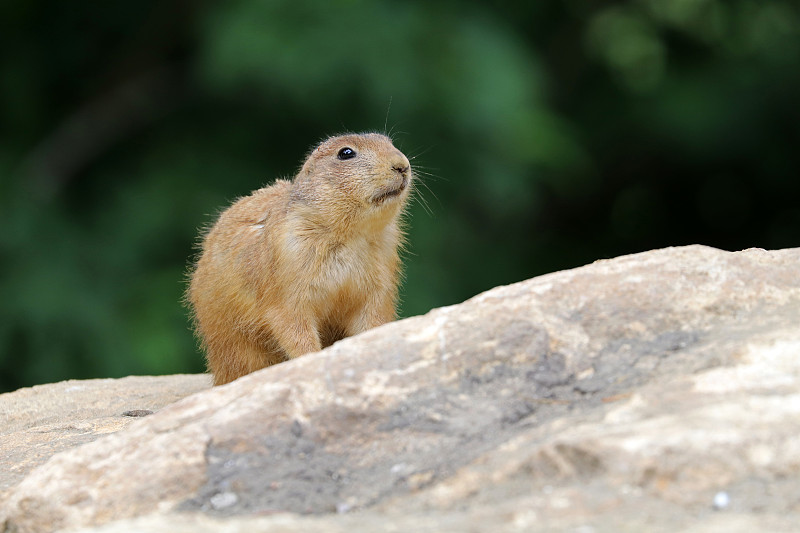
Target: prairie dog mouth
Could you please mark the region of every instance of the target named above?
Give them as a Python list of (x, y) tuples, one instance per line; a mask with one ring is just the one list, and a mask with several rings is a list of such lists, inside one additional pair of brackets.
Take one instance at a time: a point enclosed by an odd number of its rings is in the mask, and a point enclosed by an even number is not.
[(380, 204), (388, 199), (393, 198), (401, 194), (405, 190), (408, 185), (408, 181), (409, 181), (407, 176), (403, 176), (402, 182), (398, 186), (394, 188), (386, 188), (378, 191), (372, 196), (371, 201), (376, 204)]

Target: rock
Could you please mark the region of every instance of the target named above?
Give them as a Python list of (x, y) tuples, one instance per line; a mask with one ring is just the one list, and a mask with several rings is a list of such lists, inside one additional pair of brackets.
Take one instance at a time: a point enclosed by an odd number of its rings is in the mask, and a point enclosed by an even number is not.
[(16, 484), (34, 467), (44, 462), (56, 453), (94, 440), (103, 435), (121, 430), (133, 422), (136, 418), (150, 414), (182, 398), (211, 386), (210, 377), (203, 375), (176, 375), (152, 377), (130, 377), (119, 379), (72, 380), (54, 384), (21, 389), (11, 393), (0, 394), (0, 492)]
[(302, 358), (257, 372), (230, 384), (192, 395), (115, 433), (55, 455), (7, 491), (0, 513), (4, 531), (29, 532), (85, 527), (87, 531), (345, 531), (353, 529), (383, 531), (543, 531), (581, 528), (594, 531), (697, 531), (794, 530), (800, 512), (800, 249), (730, 253), (693, 245), (622, 257), (492, 290), (461, 304), (381, 327)]

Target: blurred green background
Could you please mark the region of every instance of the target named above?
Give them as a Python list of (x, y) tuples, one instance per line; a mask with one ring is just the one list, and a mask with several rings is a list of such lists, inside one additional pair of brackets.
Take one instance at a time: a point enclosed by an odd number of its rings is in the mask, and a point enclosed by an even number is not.
[(199, 229), (233, 199), (281, 176), (292, 176), (309, 148), (324, 136), (345, 131), (389, 130), (420, 173), (419, 199), (411, 208), (401, 314), (406, 317), (460, 301), (491, 287), (617, 255), (673, 245), (701, 243), (726, 249), (800, 247), (800, 10), (796, 1), (765, 0), (501, 1), (496, 2), (331, 0), (324, 2), (237, 0), (198, 3), (183, 0), (86, 2), (3, 0), (0, 11), (0, 391), (63, 379), (202, 371), (203, 364), (180, 301)]

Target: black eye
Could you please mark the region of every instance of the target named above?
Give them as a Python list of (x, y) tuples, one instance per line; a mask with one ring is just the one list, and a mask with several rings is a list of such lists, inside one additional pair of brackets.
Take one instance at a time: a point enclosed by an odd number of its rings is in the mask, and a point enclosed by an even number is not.
[(345, 160), (350, 159), (356, 156), (356, 151), (351, 148), (345, 147), (338, 150), (337, 156), (339, 160)]

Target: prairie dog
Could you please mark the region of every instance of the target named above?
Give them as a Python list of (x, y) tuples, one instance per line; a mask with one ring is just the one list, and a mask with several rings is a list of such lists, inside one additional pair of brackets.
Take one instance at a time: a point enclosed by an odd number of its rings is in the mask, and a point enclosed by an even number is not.
[(311, 152), (292, 181), (281, 179), (240, 199), (221, 214), (202, 242), (202, 252), (191, 277), (187, 298), (193, 310), (197, 333), (205, 349), (209, 371), (213, 373), (215, 385), (227, 383), (258, 369), (319, 350), (345, 337), (394, 320), (400, 264), (398, 250), (404, 238), (400, 219), (412, 185), (412, 171), (408, 160), (385, 135), (371, 133), (334, 136), (322, 142)]

